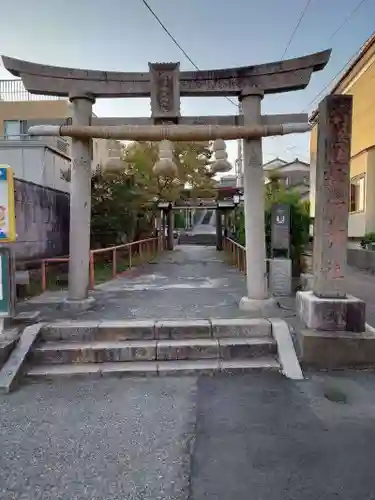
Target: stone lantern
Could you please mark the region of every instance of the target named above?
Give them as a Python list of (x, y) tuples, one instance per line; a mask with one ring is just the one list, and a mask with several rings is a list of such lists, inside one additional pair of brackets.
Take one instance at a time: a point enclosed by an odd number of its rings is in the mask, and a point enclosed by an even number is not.
[(124, 170), (124, 162), (122, 158), (118, 157), (109, 157), (106, 162), (104, 168), (105, 171), (114, 172), (120, 172)]
[(177, 167), (173, 160), (173, 146), (170, 140), (162, 140), (159, 145), (159, 160), (155, 164), (153, 168), (153, 172), (157, 175), (167, 177), (176, 177), (178, 173)]
[(226, 151), (226, 142), (222, 139), (216, 139), (214, 142), (213, 147), (215, 159), (214, 163), (211, 166), (211, 170), (214, 174), (219, 173), (229, 172), (232, 168), (231, 164), (227, 160), (228, 155)]

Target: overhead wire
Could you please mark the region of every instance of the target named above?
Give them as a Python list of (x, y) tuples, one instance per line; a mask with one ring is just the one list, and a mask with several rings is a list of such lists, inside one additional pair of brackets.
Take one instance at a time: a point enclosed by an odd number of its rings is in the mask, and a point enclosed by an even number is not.
[[(289, 48), (290, 47), (295, 36), (301, 23), (305, 16), (312, 2), (312, 0), (307, 0), (306, 4), (299, 17), (295, 26), (294, 27), (283, 52), (280, 60), (284, 60), (284, 58)], [(270, 137), (269, 139), (274, 141), (279, 142), (280, 137)]]
[[(164, 31), (187, 59), (197, 71), (201, 71), (199, 67), (178, 41), (158, 15), (149, 4), (147, 0), (140, 0), (152, 15)], [(306, 4), (291, 34), (281, 57), (282, 61), (291, 45), (296, 33), (312, 2), (312, 0), (307, 0)], [(325, 91), (335, 80), (352, 62), (358, 54), (358, 50), (354, 55), (325, 86), (306, 107), (305, 109), (310, 107)], [(367, 0), (360, 0), (360, 1), (339, 26), (332, 34), (329, 40), (332, 40), (336, 35), (348, 22), (366, 1)], [(225, 95), (225, 99), (238, 108), (238, 104)]]
[(317, 101), (317, 100), (335, 81), (352, 63), (358, 56), (361, 50), (360, 48), (339, 70), (334, 76), (323, 88), (315, 97), (314, 99), (310, 101), (308, 105), (305, 107), (303, 111), (308, 111), (308, 108)]
[[(141, 0), (141, 1), (165, 32), (179, 49), (187, 59), (193, 66), (197, 71), (200, 71), (200, 68), (183, 48), (163, 22), (153, 9), (152, 9), (147, 0)], [(238, 104), (228, 97), (224, 96), (226, 100), (238, 108), (239, 106)]]
[(356, 6), (348, 15), (344, 20), (340, 26), (334, 31), (329, 39), (329, 43), (336, 35), (347, 23), (351, 18), (360, 8), (367, 0), (360, 0), (360, 1)]
[(288, 41), (283, 53), (281, 57), (281, 60), (283, 60), (290, 46), (299, 27), (310, 5), (312, 1), (313, 0), (307, 0), (306, 4), (294, 28)]
[[(315, 97), (304, 109), (304, 111), (308, 111), (308, 108), (322, 95), (341, 74), (343, 72), (348, 68), (359, 54), (362, 48), (356, 51), (354, 55), (350, 58), (348, 62), (345, 63), (335, 75), (323, 88)], [(351, 12), (347, 15), (343, 21), (331, 35), (328, 41), (329, 42), (336, 36), (356, 13), (367, 0), (360, 0)]]
[[(358, 56), (361, 50), (361, 48), (355, 52), (355, 53), (340, 69), (334, 76), (320, 91), (309, 103), (301, 112), (308, 112), (310, 106), (316, 102), (319, 98), (336, 80), (352, 63)], [(362, 6), (367, 0), (360, 0), (357, 4), (352, 10), (345, 18), (342, 22), (334, 31), (331, 35), (328, 41), (329, 42), (343, 29), (350, 20)], [(305, 8), (303, 15), (307, 9)], [(285, 50), (284, 53), (285, 56)]]

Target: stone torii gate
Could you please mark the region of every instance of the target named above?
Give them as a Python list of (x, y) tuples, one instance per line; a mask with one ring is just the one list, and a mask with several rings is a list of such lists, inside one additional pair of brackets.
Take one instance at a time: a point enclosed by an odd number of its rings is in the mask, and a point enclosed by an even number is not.
[[(91, 137), (142, 140), (186, 140), (231, 139), (244, 138), (244, 200), (247, 259), (247, 296), (241, 299), (240, 307), (249, 310), (261, 308), (269, 301), (266, 274), (266, 258), (264, 224), (264, 208), (262, 156), (262, 136), (309, 131), (308, 114), (271, 115), (265, 116), (261, 114), (261, 102), (264, 95), (303, 89), (307, 86), (314, 71), (322, 70), (329, 60), (330, 50), (299, 58), (252, 66), (196, 72), (180, 71), (178, 63), (149, 63), (149, 72), (143, 73), (109, 72), (58, 67), (42, 65), (2, 56), (4, 66), (13, 75), (21, 78), (25, 87), (30, 93), (68, 97), (72, 104), (72, 126), (61, 123), (62, 127), (34, 127), (33, 135), (64, 135), (72, 137), (69, 287), (67, 303), (77, 308), (85, 308), (91, 304), (88, 297), (91, 200)], [(228, 116), (180, 117), (180, 96), (237, 96), (242, 104), (243, 115)], [(151, 118), (92, 118), (92, 107), (96, 98), (121, 98), (126, 97), (151, 97)]]

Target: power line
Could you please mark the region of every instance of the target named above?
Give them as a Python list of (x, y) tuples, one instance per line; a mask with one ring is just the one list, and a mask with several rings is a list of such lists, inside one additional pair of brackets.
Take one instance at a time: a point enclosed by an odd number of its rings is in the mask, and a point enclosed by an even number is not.
[(334, 76), (315, 97), (305, 108), (304, 111), (308, 111), (308, 109), (331, 85), (336, 79), (339, 76), (347, 69), (358, 56), (362, 49), (362, 48), (358, 50), (357, 50), (355, 54), (350, 58), (348, 62), (347, 61)]
[(313, 0), (307, 0), (307, 2), (304, 9), (301, 14), (295, 27), (289, 39), (285, 49), (282, 55), (281, 60), (283, 60), (287, 52), (301, 23), (312, 1)]
[[(290, 46), (299, 27), (310, 5), (312, 1), (313, 0), (307, 0), (307, 1), (303, 10), (293, 30), (285, 48), (283, 53), (281, 57), (281, 60), (283, 60)], [(279, 137), (270, 137), (270, 139), (275, 140)]]
[(344, 27), (351, 18), (360, 8), (367, 0), (361, 0), (357, 5), (349, 14), (344, 20), (340, 26), (334, 31), (329, 40), (329, 42), (333, 39), (338, 32)]
[[(183, 48), (181, 45), (172, 34), (165, 25), (160, 18), (150, 6), (148, 2), (145, 0), (141, 0), (144, 5), (149, 11), (153, 16), (165, 32), (188, 60), (194, 67), (196, 70), (200, 71), (200, 69), (197, 65)], [(238, 104), (233, 101), (233, 100), (226, 96), (225, 95), (225, 99), (238, 108)]]
[[(349, 60), (335, 75), (324, 87), (308, 105), (305, 109), (307, 111), (310, 106), (319, 98), (336, 79), (342, 72), (348, 68), (359, 54), (362, 49), (362, 46)], [(336, 35), (348, 22), (366, 1), (367, 0), (360, 0), (360, 1), (344, 20), (332, 34), (328, 41), (331, 41)]]

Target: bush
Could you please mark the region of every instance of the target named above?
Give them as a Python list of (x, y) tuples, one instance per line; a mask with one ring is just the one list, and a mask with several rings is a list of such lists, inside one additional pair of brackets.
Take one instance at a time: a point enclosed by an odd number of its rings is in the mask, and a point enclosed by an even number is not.
[(184, 229), (185, 227), (185, 217), (183, 213), (181, 212), (175, 212), (174, 217), (174, 227), (177, 229)]
[[(292, 260), (293, 272), (293, 276), (298, 276), (303, 270), (303, 261), (302, 257), (304, 249), (308, 244), (310, 239), (309, 230), (310, 223), (309, 204), (305, 202), (301, 202), (299, 198), (299, 193), (278, 189), (266, 194), (265, 224), (266, 244), (266, 254), (269, 259), (271, 256), (271, 234), (272, 206), (277, 203), (284, 203), (290, 206), (291, 221), (290, 226), (290, 255)], [(236, 208), (234, 216), (234, 221), (235, 231), (232, 237), (242, 245), (245, 245), (245, 237), (244, 216), (242, 208)]]
[(370, 232), (372, 233), (367, 233), (361, 241), (360, 244), (363, 249), (369, 248), (367, 247), (369, 246), (373, 246), (370, 244), (375, 244), (375, 232)]

